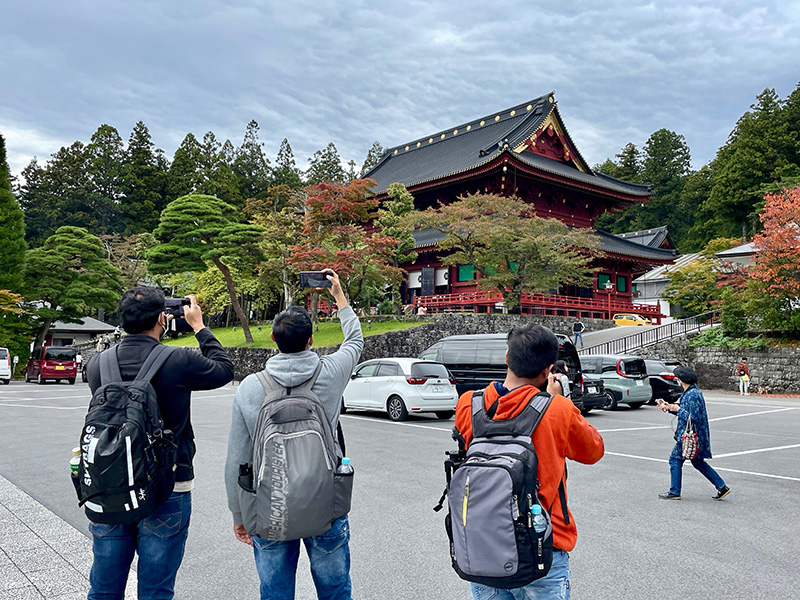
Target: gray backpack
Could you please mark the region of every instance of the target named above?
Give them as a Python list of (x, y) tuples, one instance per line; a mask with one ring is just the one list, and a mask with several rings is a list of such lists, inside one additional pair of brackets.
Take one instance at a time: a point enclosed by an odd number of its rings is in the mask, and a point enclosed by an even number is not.
[[(322, 366), (321, 361), (311, 378), (301, 385), (293, 388), (284, 388), (266, 371), (258, 372), (257, 376), (266, 393), (256, 424), (253, 439), (252, 463), (240, 465), (239, 478), (240, 505), (245, 527), (250, 534), (266, 540), (281, 541), (299, 539), (319, 535), (329, 530), (333, 522), (349, 512), (353, 485), (353, 472), (338, 473), (339, 459), (330, 422), (319, 399), (312, 391)], [(340, 444), (343, 449), (343, 439), (340, 433)]]
[(530, 510), (539, 503), (538, 461), (531, 437), (552, 399), (548, 393), (536, 394), (520, 414), (511, 419), (495, 421), (486, 413), (483, 390), (472, 395), (472, 424), (473, 438), (462, 461), (450, 465), (455, 470), (449, 478), (446, 494), (449, 513), (445, 520), (450, 546), (452, 565), (462, 579), (497, 588), (508, 589), (522, 587), (547, 574), (552, 562), (552, 529), (547, 508), (542, 507), (539, 522)]

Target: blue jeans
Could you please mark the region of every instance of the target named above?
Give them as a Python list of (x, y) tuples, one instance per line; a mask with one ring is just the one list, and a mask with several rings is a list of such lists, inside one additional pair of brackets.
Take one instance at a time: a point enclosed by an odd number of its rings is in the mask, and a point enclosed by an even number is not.
[[(351, 600), (350, 559), (349, 542), (350, 534), (347, 514), (335, 521), (329, 531), (321, 535), (303, 539), (309, 559), (312, 576), (319, 600)], [(300, 540), (282, 541), (268, 541), (253, 535), (253, 545), (256, 567), (260, 580), (260, 600), (292, 600), (295, 596), (295, 578), (299, 554)]]
[(581, 346), (583, 348), (584, 344), (582, 337), (582, 333), (578, 332), (574, 332), (574, 346), (578, 347), (577, 346), (578, 340), (580, 340)]
[(569, 600), (570, 596), (569, 554), (564, 551), (554, 549), (552, 564), (547, 575), (521, 588), (507, 589), (494, 588), (475, 583), (470, 583), (473, 600)]
[[(718, 490), (725, 486), (725, 482), (713, 468), (705, 462), (704, 458), (691, 459), (692, 466), (711, 482), (715, 487)], [(671, 494), (680, 495), (681, 491), (682, 475), (683, 462), (687, 459), (670, 457), (669, 461), (671, 478), (671, 486), (669, 492)]]
[(87, 600), (123, 600), (129, 569), (135, 553), (139, 554), (138, 569), (138, 600), (169, 600), (173, 598), (176, 575), (183, 558), (191, 511), (191, 492), (174, 493), (158, 506), (154, 514), (133, 525), (110, 525), (90, 523), (89, 528), (93, 536), (93, 549), (94, 559), (90, 575), (90, 590)]

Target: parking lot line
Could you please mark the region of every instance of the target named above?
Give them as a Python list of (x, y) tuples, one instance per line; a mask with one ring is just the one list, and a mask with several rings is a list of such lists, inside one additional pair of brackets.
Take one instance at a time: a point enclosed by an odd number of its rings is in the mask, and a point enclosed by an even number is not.
[(0, 406), (18, 407), (35, 408), (47, 409), (60, 410), (86, 410), (86, 406), (69, 407), (59, 406), (47, 406), (24, 404), (13, 404), (2, 402), (0, 402)]
[(714, 422), (719, 421), (727, 420), (752, 416), (782, 412), (799, 410), (800, 407), (790, 407), (788, 408), (782, 408), (770, 410), (754, 412), (715, 418), (709, 420), (709, 422), (714, 421)]
[[(796, 477), (777, 475), (765, 473), (740, 470), (731, 468), (720, 467), (714, 465), (715, 470), (762, 477), (800, 482), (800, 478)], [(668, 463), (667, 459), (649, 457), (606, 451), (605, 455), (615, 456), (662, 463)], [(714, 458), (721, 458), (725, 455), (719, 455)]]
[(450, 432), (452, 428), (435, 427), (413, 423), (388, 421), (378, 420), (370, 418), (346, 414), (342, 414), (341, 417), (350, 419), (366, 421), (383, 424), (398, 426), (403, 426), (435, 430), (439, 431)]
[(792, 444), (794, 445), (789, 445), (774, 447), (751, 450), (721, 454), (715, 455), (715, 458), (723, 458), (728, 457), (745, 455), (766, 452), (780, 450), (791, 449), (800, 447), (800, 444)]
[(606, 433), (612, 432), (631, 431), (650, 430), (661, 429), (667, 429), (671, 426), (667, 425), (665, 426), (653, 426), (637, 427), (627, 428), (605, 429), (598, 429), (598, 433)]

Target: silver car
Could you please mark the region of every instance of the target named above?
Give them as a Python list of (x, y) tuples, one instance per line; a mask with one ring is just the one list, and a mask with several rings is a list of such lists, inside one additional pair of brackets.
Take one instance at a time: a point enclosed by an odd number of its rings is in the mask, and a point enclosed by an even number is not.
[(605, 387), (607, 400), (604, 408), (615, 410), (619, 403), (626, 403), (632, 408), (639, 408), (651, 399), (652, 391), (644, 360), (640, 357), (624, 355), (581, 355), (580, 359), (583, 372), (601, 377)]
[(387, 358), (367, 361), (358, 365), (354, 371), (344, 393), (343, 409), (363, 409), (387, 412), (391, 420), (398, 421), (405, 420), (409, 413), (434, 412), (439, 419), (449, 419), (453, 416), (458, 397), (454, 380), (444, 365), (433, 361), (427, 361), (411, 358)]

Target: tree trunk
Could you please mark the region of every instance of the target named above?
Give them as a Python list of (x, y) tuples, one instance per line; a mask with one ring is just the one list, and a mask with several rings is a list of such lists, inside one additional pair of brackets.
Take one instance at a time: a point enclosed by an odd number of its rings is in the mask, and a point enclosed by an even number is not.
[(292, 292), (291, 288), (288, 283), (288, 278), (289, 276), (288, 269), (284, 267), (282, 271), (282, 276), (284, 296), (284, 303), (283, 310), (287, 309), (291, 306), (293, 301)]
[(223, 275), (234, 310), (241, 322), (245, 337), (246, 343), (253, 343), (253, 340), (249, 325), (249, 321), (241, 306), (237, 297), (233, 281), (229, 269), (219, 258), (214, 258), (213, 262)]
[(43, 346), (44, 341), (51, 325), (53, 324), (53, 319), (44, 319), (37, 334), (34, 347), (39, 347)]
[(315, 323), (318, 321), (318, 310), (319, 292), (313, 292), (311, 298), (311, 307), (310, 314), (312, 322)]

